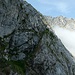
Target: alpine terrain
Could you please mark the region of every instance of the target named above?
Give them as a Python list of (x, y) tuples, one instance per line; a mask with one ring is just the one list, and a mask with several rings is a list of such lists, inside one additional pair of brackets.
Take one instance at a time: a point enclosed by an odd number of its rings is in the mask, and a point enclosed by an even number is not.
[(52, 28), (57, 36), (60, 38), (58, 39), (62, 39), (61, 40), (64, 45), (75, 58), (75, 40), (74, 42), (75, 34), (75, 19), (71, 18), (67, 18), (62, 16), (56, 17), (45, 16), (45, 18), (46, 18), (48, 23), (48, 27), (52, 27)]
[(0, 75), (75, 75), (75, 60), (74, 58), (65, 47), (58, 38), (55, 34), (53, 30), (52, 31), (51, 26), (48, 26), (49, 24), (45, 18), (45, 17), (29, 4), (25, 1), (21, 0), (0, 0)]

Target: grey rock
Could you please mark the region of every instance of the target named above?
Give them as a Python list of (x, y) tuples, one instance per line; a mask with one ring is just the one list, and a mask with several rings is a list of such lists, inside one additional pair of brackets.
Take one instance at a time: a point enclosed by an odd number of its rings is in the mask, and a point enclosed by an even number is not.
[[(0, 59), (1, 60), (3, 61), (0, 61), (1, 66), (0, 67), (2, 69), (5, 69), (8, 65), (10, 69), (10, 75), (43, 75), (75, 75), (75, 62), (73, 57), (72, 56), (66, 49), (61, 42), (54, 33), (52, 29), (47, 27), (47, 23), (48, 24), (46, 20), (42, 14), (40, 13), (29, 4), (25, 1), (19, 0), (0, 0), (0, 56), (1, 54)], [(7, 55), (8, 59), (9, 60), (5, 60), (2, 56), (4, 56)], [(14, 68), (14, 64), (16, 68), (12, 69), (13, 66)], [(6, 73), (8, 72), (4, 71), (0, 70), (3, 72)], [(20, 72), (22, 74), (19, 74)], [(6, 61), (6, 64), (5, 62)], [(15, 70), (16, 69), (18, 70)], [(19, 73), (18, 72), (19, 70)]]
[(48, 16), (44, 16), (48, 23), (48, 26), (54, 27), (55, 26), (59, 26), (65, 28), (69, 30), (75, 30), (75, 19), (71, 18), (67, 18), (62, 16), (54, 17)]

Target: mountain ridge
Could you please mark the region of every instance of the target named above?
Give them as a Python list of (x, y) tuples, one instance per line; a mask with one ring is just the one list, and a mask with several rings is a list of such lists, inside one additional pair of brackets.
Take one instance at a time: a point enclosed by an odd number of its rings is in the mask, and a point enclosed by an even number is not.
[(74, 49), (75, 45), (74, 39), (75, 37), (75, 19), (71, 18), (67, 18), (62, 16), (55, 17), (51, 17), (47, 16), (47, 18), (45, 15), (45, 19), (46, 18), (48, 23), (48, 27), (51, 27), (55, 33), (62, 42), (63, 44), (67, 49), (67, 51), (68, 49), (70, 53), (75, 57), (75, 49), (74, 51), (75, 47)]
[(50, 25), (51, 26), (59, 26), (65, 28), (69, 30), (75, 30), (75, 19), (71, 18), (69, 18), (62, 16), (53, 17), (49, 16), (45, 16), (45, 18)]
[(43, 15), (40, 13), (29, 4), (25, 1), (21, 0), (0, 0), (0, 74), (3, 75), (75, 75), (75, 63), (74, 58), (67, 50), (58, 38), (54, 33), (52, 29), (47, 27), (47, 23), (48, 24)]

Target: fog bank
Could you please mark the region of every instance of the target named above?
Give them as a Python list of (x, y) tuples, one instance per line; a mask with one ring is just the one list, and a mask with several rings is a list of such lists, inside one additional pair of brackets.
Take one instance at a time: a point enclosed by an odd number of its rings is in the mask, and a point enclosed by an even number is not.
[(56, 32), (55, 33), (62, 42), (64, 45), (69, 51), (74, 57), (75, 55), (75, 31), (71, 31), (66, 29), (67, 28), (63, 28), (56, 26), (52, 29)]

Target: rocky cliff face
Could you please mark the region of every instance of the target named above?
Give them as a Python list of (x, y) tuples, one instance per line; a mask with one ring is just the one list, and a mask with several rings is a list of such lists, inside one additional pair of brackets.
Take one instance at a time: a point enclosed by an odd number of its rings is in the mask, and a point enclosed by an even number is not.
[(47, 23), (48, 24), (43, 16), (29, 4), (25, 1), (19, 0), (0, 0), (0, 75), (34, 75), (75, 75), (75, 64), (74, 59), (71, 55), (66, 49), (61, 42), (53, 32), (52, 29), (47, 27)]
[(60, 38), (63, 44), (67, 49), (67, 51), (68, 49), (70, 53), (75, 57), (75, 40), (74, 42), (75, 34), (75, 19), (71, 18), (67, 18), (62, 16), (56, 17), (45, 16), (46, 20), (47, 18), (48, 25), (46, 26), (51, 27), (52, 27), (52, 28), (57, 36), (58, 36), (59, 40)]
[(62, 16), (54, 17), (49, 16), (45, 16), (46, 19), (50, 26), (55, 27), (53, 26), (58, 26), (71, 30), (75, 30), (75, 19), (71, 18), (67, 18)]

